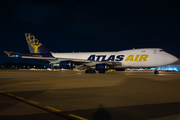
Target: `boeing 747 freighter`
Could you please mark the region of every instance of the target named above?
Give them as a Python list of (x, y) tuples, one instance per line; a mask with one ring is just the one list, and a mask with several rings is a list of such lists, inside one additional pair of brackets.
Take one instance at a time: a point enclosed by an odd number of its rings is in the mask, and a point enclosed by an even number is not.
[[(17, 57), (34, 59), (38, 59), (47, 61), (55, 66), (59, 66), (60, 68), (69, 69), (82, 69), (80, 68), (86, 69), (85, 73), (94, 73), (97, 71), (100, 73), (104, 73), (109, 69), (115, 69), (136, 68), (148, 68), (167, 65), (171, 64), (177, 61), (178, 59), (174, 56), (166, 52), (159, 48), (148, 48), (138, 49), (126, 50), (114, 52), (95, 52), (67, 53), (54, 53), (48, 50), (39, 40), (35, 38), (35, 36), (29, 33), (25, 33), (25, 37), (29, 47), (30, 53), (31, 54), (25, 54), (3, 51), (10, 57)], [(153, 72), (158, 75), (158, 73), (157, 69)]]

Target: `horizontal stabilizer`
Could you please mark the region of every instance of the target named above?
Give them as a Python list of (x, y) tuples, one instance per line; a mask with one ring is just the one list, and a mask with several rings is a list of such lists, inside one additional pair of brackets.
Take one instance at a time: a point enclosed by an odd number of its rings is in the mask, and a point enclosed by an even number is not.
[(44, 57), (43, 55), (31, 54), (25, 54), (13, 52), (9, 52), (5, 51), (3, 52), (8, 55), (10, 57), (19, 57), (24, 58), (37, 59), (57, 59), (53, 57)]

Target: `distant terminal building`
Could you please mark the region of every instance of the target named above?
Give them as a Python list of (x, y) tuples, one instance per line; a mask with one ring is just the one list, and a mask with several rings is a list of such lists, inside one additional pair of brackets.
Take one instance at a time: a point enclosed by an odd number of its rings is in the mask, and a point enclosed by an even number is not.
[(163, 71), (180, 71), (180, 59), (179, 57), (178, 61), (170, 65), (163, 66), (159, 66), (158, 69), (158, 70)]
[(125, 69), (128, 71), (154, 71), (156, 69), (160, 71), (180, 71), (180, 57), (177, 62), (174, 63), (169, 65), (156, 67), (148, 69), (146, 68), (141, 68), (137, 69), (129, 68)]
[[(21, 62), (17, 63), (8, 63), (0, 64), (0, 69), (31, 69), (29, 68), (38, 69), (45, 69), (49, 68), (54, 69), (59, 69), (59, 68), (55, 66), (56, 67), (52, 66), (44, 65), (36, 64), (32, 64)], [(156, 67), (152, 68), (135, 68), (119, 69), (111, 69), (108, 71), (122, 71), (126, 70), (127, 71), (154, 71), (156, 69), (160, 71), (180, 71), (180, 57), (177, 62), (174, 63), (169, 65)], [(65, 69), (60, 69), (63, 70)]]

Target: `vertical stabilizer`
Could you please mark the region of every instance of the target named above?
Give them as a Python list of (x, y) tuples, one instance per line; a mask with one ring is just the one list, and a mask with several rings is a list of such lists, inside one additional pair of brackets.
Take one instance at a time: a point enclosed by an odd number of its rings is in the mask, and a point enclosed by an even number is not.
[(49, 56), (49, 55), (52, 56), (50, 51), (37, 39), (36, 40), (35, 36), (30, 33), (25, 33), (25, 37), (28, 44), (28, 45), (30, 52), (30, 53), (39, 54), (45, 54)]

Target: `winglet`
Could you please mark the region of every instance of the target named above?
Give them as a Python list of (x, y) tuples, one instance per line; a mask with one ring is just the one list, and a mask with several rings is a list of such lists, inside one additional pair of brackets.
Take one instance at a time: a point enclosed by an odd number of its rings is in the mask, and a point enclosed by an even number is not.
[(10, 56), (10, 52), (4, 51), (3, 52), (8, 55), (9, 58)]

